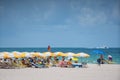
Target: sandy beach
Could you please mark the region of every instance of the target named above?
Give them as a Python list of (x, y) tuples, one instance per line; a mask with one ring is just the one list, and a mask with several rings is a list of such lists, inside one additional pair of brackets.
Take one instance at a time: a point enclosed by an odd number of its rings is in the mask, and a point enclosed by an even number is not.
[(106, 64), (99, 66), (96, 64), (88, 64), (88, 68), (62, 68), (58, 67), (44, 68), (30, 68), (14, 69), (0, 69), (0, 80), (120, 80), (120, 65), (114, 64)]

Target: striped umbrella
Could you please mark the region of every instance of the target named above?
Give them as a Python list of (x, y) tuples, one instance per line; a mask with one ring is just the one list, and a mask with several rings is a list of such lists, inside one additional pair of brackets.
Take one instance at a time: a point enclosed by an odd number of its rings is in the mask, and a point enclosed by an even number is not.
[(13, 54), (15, 58), (20, 58), (20, 54), (22, 53), (15, 51), (11, 53)]
[(90, 56), (91, 55), (86, 54), (88, 53), (80, 52), (82, 53), (78, 53), (74, 56), (79, 57), (85, 57), (86, 58)]
[(9, 54), (11, 53), (7, 52), (3, 52), (2, 56), (3, 54), (3, 58), (10, 58), (10, 55)]
[(44, 52), (43, 55), (43, 56), (47, 57), (45, 56), (55, 56), (55, 54), (51, 52)]
[(55, 52), (55, 54), (54, 52), (55, 56), (68, 56), (62, 52)]
[(69, 52), (68, 52), (65, 54), (69, 57), (77, 56), (74, 54), (76, 53)]
[(38, 52), (33, 52), (31, 53), (32, 57), (42, 57), (44, 55), (42, 53)]

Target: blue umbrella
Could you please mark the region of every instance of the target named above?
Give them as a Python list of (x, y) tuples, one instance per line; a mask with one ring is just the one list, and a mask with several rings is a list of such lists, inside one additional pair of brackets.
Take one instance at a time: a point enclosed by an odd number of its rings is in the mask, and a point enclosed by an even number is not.
[(99, 54), (104, 55), (106, 53), (101, 50), (93, 50), (92, 53), (95, 54)]

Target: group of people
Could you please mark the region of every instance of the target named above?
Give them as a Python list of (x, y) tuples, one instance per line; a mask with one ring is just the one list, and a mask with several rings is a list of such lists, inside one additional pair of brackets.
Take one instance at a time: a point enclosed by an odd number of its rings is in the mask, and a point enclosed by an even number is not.
[(105, 56), (101, 55), (100, 56), (97, 60), (98, 65), (103, 64), (106, 62), (109, 64), (109, 62), (112, 62), (112, 56), (110, 55), (108, 55), (108, 61), (104, 59), (104, 57)]
[(45, 57), (32, 57), (18, 58), (1, 58), (0, 61), (0, 68), (5, 68), (5, 67), (10, 68), (14, 68), (18, 67), (16, 68), (31, 67), (40, 68), (55, 67), (74, 67), (73, 64), (73, 63), (77, 63), (75, 64), (79, 63), (77, 61), (73, 61), (72, 58), (68, 59), (67, 61), (63, 55), (62, 58), (63, 59), (58, 60), (60, 59), (56, 56), (53, 57), (49, 56), (47, 57), (43, 58)]

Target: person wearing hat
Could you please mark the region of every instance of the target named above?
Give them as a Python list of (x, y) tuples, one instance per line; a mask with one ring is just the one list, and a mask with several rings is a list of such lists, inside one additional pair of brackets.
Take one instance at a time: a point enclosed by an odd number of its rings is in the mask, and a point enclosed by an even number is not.
[(110, 55), (108, 55), (108, 61), (112, 61), (112, 56)]

